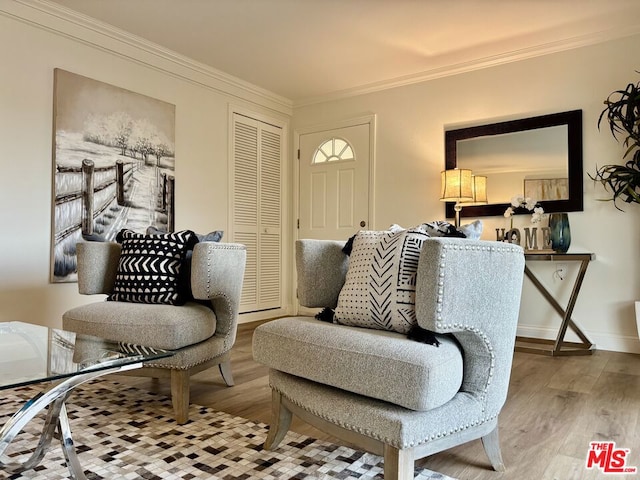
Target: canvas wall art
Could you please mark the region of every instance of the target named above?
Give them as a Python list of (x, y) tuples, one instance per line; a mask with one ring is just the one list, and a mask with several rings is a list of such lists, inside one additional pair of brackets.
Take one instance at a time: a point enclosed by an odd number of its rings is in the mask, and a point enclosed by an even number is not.
[(53, 215), (52, 228), (51, 282), (76, 282), (76, 243), (84, 241), (114, 241), (119, 230), (126, 228), (143, 233), (150, 225), (165, 231), (174, 231), (175, 151), (175, 109), (174, 105), (60, 69), (54, 69)]

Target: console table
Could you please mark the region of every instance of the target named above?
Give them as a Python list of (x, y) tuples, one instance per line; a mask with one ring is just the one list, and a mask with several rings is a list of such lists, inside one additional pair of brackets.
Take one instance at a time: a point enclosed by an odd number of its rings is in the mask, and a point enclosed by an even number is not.
[[(560, 316), (562, 320), (555, 340), (526, 337), (516, 337), (516, 351), (549, 355), (553, 356), (566, 355), (590, 355), (596, 347), (588, 338), (571, 317), (576, 302), (590, 261), (595, 260), (595, 254), (591, 253), (529, 253), (525, 252), (525, 274)], [(552, 262), (580, 262), (579, 271), (574, 283), (572, 292), (566, 308), (562, 308), (556, 299), (544, 286), (529, 268), (526, 263), (535, 261)], [(579, 337), (580, 342), (569, 342), (564, 340), (568, 327)]]

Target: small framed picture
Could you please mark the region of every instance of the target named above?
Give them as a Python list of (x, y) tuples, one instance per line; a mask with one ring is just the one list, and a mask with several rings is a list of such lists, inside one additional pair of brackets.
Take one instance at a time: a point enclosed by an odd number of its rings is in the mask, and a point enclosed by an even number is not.
[(548, 178), (546, 179), (524, 179), (524, 193), (525, 197), (530, 197), (539, 201), (552, 200), (565, 200), (569, 198), (568, 183), (568, 178)]

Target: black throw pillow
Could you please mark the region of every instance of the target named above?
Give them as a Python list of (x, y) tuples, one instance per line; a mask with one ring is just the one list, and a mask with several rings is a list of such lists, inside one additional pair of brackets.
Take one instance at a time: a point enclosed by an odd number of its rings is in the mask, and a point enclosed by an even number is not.
[(106, 300), (113, 301), (154, 304), (183, 305), (188, 299), (188, 295), (183, 286), (182, 278), (187, 251), (192, 249), (199, 240), (193, 231), (187, 230), (157, 235), (146, 235), (125, 229), (118, 233), (116, 240), (123, 245), (113, 290)]

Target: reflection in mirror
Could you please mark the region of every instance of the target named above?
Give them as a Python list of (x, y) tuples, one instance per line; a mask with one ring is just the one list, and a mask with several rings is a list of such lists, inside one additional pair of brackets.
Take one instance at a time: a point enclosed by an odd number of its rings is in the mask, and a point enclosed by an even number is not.
[(555, 200), (568, 199), (568, 164), (567, 125), (529, 131), (467, 139), (457, 142), (457, 167), (471, 169), (475, 175), (487, 176), (487, 190), (490, 194), (489, 203), (499, 203), (510, 202), (513, 195), (520, 194), (540, 200)]
[[(581, 110), (561, 113), (453, 130), (445, 132), (446, 148), (446, 168), (470, 168), (474, 175), (482, 175), (487, 177), (488, 206), (465, 206), (462, 216), (476, 216), (502, 215), (513, 197), (520, 194), (534, 198), (542, 204), (546, 212), (582, 211), (582, 119)], [(447, 203), (447, 217), (451, 217), (453, 210)]]

